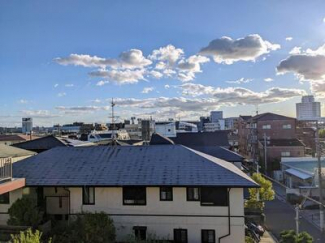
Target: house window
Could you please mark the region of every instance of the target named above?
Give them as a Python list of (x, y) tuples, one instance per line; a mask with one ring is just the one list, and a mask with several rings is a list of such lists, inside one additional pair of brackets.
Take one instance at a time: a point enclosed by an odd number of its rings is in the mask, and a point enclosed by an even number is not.
[(267, 125), (263, 125), (262, 128), (263, 129), (271, 129), (271, 125), (269, 124), (265, 124)]
[(126, 205), (146, 205), (146, 187), (123, 187), (123, 204)]
[(171, 187), (160, 187), (160, 201), (172, 201), (173, 199), (173, 188)]
[(215, 230), (202, 230), (201, 235), (202, 233), (201, 237), (202, 235), (202, 243), (215, 243)]
[(283, 127), (283, 129), (291, 129), (291, 124), (285, 124), (281, 127)]
[(95, 189), (94, 187), (90, 187), (86, 186), (84, 187), (83, 188), (83, 204), (86, 205), (94, 205), (95, 203)]
[(1, 194), (0, 197), (0, 204), (9, 204), (10, 202), (10, 195), (8, 191), (7, 193)]
[(198, 187), (187, 187), (187, 201), (199, 201), (200, 199), (200, 188)]
[(290, 152), (281, 152), (281, 156), (284, 157), (290, 157)]
[(187, 229), (174, 229), (174, 243), (186, 243), (188, 242), (187, 237)]
[(137, 240), (146, 240), (147, 237), (146, 236), (147, 227), (143, 226), (135, 226), (133, 227), (134, 233), (134, 235)]
[(202, 187), (201, 190), (201, 205), (204, 206), (228, 206), (228, 195), (227, 188), (217, 187)]

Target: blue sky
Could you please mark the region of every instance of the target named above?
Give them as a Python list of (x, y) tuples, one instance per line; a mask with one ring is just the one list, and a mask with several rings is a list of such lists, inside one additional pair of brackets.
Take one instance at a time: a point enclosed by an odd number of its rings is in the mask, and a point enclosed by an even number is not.
[(0, 110), (0, 125), (11, 126), (20, 125), (21, 116), (33, 116), (36, 125), (51, 125), (57, 123), (67, 123), (75, 121), (96, 122), (107, 122), (109, 114), (109, 101), (112, 97), (116, 99), (118, 113), (122, 120), (131, 116), (144, 117), (151, 116), (158, 120), (169, 118), (194, 119), (214, 109), (222, 109), (225, 116), (253, 114), (257, 103), (260, 112), (268, 111), (295, 116), (295, 104), (302, 94), (313, 93), (321, 99), (325, 96), (325, 1), (131, 1), (0, 1), (0, 79), (1, 87)]

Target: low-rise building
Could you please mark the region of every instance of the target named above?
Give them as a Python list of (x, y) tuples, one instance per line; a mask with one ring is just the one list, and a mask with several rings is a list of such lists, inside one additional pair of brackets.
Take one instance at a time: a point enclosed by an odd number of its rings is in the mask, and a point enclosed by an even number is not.
[[(157, 145), (150, 146), (86, 147), (82, 148), (58, 147), (13, 165), (13, 173), (15, 177), (26, 178), (25, 192), (43, 202), (47, 215), (54, 215), (62, 220), (84, 212), (105, 212), (113, 219), (117, 230), (117, 241), (123, 241), (130, 234), (140, 235), (143, 241), (150, 233), (170, 240), (179, 241), (179, 234), (188, 243), (207, 242), (203, 239), (209, 238), (212, 242), (239, 243), (245, 243), (244, 201), (243, 194), (244, 188), (259, 187), (256, 183), (232, 164), (209, 155), (178, 145)], [(22, 189), (11, 190), (6, 205), (0, 204), (1, 220), (6, 216), (6, 209), (18, 198), (22, 196)]]

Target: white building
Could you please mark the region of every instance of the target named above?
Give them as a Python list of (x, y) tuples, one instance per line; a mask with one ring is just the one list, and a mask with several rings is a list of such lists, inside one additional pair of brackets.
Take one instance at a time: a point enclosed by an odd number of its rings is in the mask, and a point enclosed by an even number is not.
[(156, 122), (155, 125), (155, 132), (165, 137), (176, 137), (176, 126), (175, 122)]
[(296, 106), (296, 116), (298, 120), (319, 120), (317, 119), (321, 118), (321, 103), (319, 102), (315, 102), (314, 96), (310, 95), (308, 96), (303, 96), (302, 99), (301, 103), (297, 103)]
[[(76, 148), (66, 147), (58, 147), (25, 160), (14, 164), (13, 173), (16, 178), (26, 178), (26, 187), (22, 189), (4, 190), (0, 192), (3, 204), (0, 204), (0, 220), (3, 224), (8, 217), (6, 213), (11, 204), (17, 199), (27, 194), (45, 202), (47, 214), (65, 220), (75, 214), (86, 212), (105, 212), (113, 218), (117, 233), (117, 241), (123, 241), (130, 234), (140, 235), (144, 241), (149, 233), (177, 242), (184, 242), (193, 243), (218, 242), (221, 238), (223, 243), (245, 243), (244, 201), (243, 194), (244, 188), (259, 186), (249, 177), (233, 165), (227, 162), (180, 145), (153, 145), (151, 146), (127, 146)], [(179, 241), (182, 234), (183, 241)]]
[(217, 120), (223, 119), (223, 111), (211, 111), (210, 114), (210, 121), (211, 123), (215, 123), (219, 121)]
[(31, 118), (22, 118), (22, 133), (27, 134), (27, 133), (31, 133), (31, 132), (33, 128), (33, 119)]

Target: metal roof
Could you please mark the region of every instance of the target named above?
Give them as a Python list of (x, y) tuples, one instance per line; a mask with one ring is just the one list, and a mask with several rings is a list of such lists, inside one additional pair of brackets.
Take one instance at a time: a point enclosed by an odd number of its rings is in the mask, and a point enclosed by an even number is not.
[(0, 158), (14, 157), (12, 158), (18, 157), (31, 156), (36, 154), (37, 153), (26, 150), (10, 146), (2, 144), (0, 144)]
[(303, 180), (312, 178), (312, 175), (308, 173), (303, 172), (292, 168), (285, 170), (286, 173), (293, 175)]
[(124, 186), (128, 185), (157, 186), (165, 185), (176, 186), (215, 186), (238, 187), (257, 187), (258, 185), (249, 177), (232, 164), (227, 162), (180, 145), (152, 145), (150, 146), (122, 146), (106, 147), (102, 146), (94, 147), (57, 147), (37, 155), (14, 164), (13, 167), (13, 174), (15, 178), (26, 178), (26, 186), (32, 186)]
[(199, 151), (226, 161), (231, 162), (243, 162), (245, 158), (239, 154), (226, 148), (219, 146), (191, 146), (189, 147), (193, 149)]

